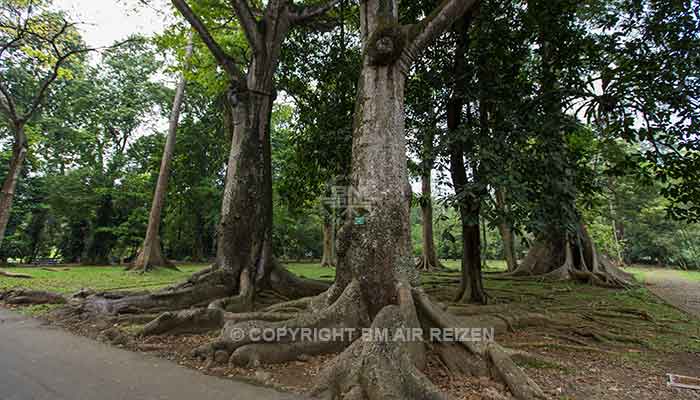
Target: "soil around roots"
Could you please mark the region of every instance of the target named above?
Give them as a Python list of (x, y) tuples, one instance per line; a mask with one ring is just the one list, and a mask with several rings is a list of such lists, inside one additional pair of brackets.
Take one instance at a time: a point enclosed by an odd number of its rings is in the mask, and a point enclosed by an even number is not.
[[(303, 360), (325, 354), (338, 354), (319, 374), (311, 393), (316, 397), (346, 399), (441, 399), (446, 398), (425, 374), (427, 349), (438, 349), (445, 365), (449, 365), (455, 373), (490, 378), (503, 382), (518, 399), (527, 400), (544, 398), (539, 387), (514, 364), (508, 351), (495, 344), (431, 341), (425, 334), (418, 339), (379, 340), (373, 335), (366, 337), (362, 333), (386, 330), (392, 332), (419, 329), (426, 333), (433, 328), (459, 328), (460, 324), (422, 291), (403, 280), (396, 284), (397, 302), (381, 308), (373, 318), (359, 280), (353, 279), (343, 288), (333, 285), (325, 291), (314, 295), (280, 302), (264, 308), (253, 304), (255, 298), (246, 292), (246, 273), (241, 276), (238, 286), (241, 290), (234, 292), (225, 284), (230, 277), (223, 271), (212, 268), (193, 275), (187, 282), (156, 293), (101, 293), (83, 292), (68, 299), (70, 312), (66, 316), (87, 315), (94, 320), (127, 320), (146, 323), (138, 334), (142, 337), (166, 334), (199, 334), (220, 330), (220, 336), (212, 342), (193, 349), (192, 354), (206, 361), (209, 366), (252, 367)], [(289, 332), (294, 329), (334, 329), (353, 333), (326, 340), (316, 337), (311, 340), (285, 335), (264, 342), (254, 336), (262, 331)], [(116, 332), (111, 332), (106, 338), (114, 337), (121, 342), (128, 340)], [(286, 282), (288, 272), (282, 272), (276, 282)], [(318, 282), (312, 282), (308, 287), (318, 289)], [(311, 290), (295, 289), (296, 294)]]

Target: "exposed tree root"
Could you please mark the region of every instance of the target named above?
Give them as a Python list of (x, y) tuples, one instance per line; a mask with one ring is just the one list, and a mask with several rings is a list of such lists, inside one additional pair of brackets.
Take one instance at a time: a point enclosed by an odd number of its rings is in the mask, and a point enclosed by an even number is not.
[(155, 293), (111, 299), (100, 295), (94, 295), (87, 298), (79, 306), (82, 310), (96, 314), (137, 314), (186, 309), (193, 306), (204, 306), (217, 299), (231, 295), (231, 285), (226, 282), (227, 274), (217, 271), (200, 277), (195, 281), (191, 280), (184, 284)]
[(1, 300), (8, 304), (19, 305), (57, 304), (63, 304), (67, 303), (67, 299), (59, 294), (44, 291), (40, 291), (21, 289), (15, 289), (0, 293), (0, 300)]
[[(408, 350), (410, 344), (405, 342), (359, 339), (333, 361), (332, 365), (323, 371), (317, 384), (311, 392), (314, 397), (360, 400), (401, 399), (441, 399), (445, 398), (426, 376), (416, 366), (415, 353)], [(386, 329), (393, 331), (407, 328), (409, 324), (403, 317), (399, 306), (390, 305), (382, 309), (376, 317), (372, 325), (372, 329)]]
[(272, 289), (290, 299), (294, 299), (315, 296), (327, 290), (330, 285), (325, 282), (298, 277), (283, 267), (278, 264), (273, 268), (269, 278), (269, 283)]
[(426, 256), (421, 256), (418, 260), (416, 264), (416, 269), (422, 272), (427, 272), (444, 271), (448, 269), (441, 263), (439, 261), (433, 262)]
[(581, 234), (577, 241), (573, 243), (569, 240), (564, 239), (558, 240), (548, 240), (543, 238), (537, 241), (530, 250), (525, 258), (515, 271), (502, 275), (514, 277), (538, 277), (544, 280), (553, 281), (564, 281), (571, 280), (609, 288), (629, 288), (638, 286), (632, 276), (615, 265), (597, 251), (591, 239), (582, 225)]
[(286, 310), (298, 311), (305, 310), (310, 304), (313, 301), (314, 297), (306, 297), (299, 299), (285, 302), (272, 305), (264, 309), (263, 311), (268, 312), (278, 312)]
[(489, 376), (489, 372), (486, 364), (480, 360), (475, 358), (464, 346), (456, 343), (436, 343), (432, 347), (449, 372), (453, 374), (476, 376)]
[[(199, 333), (222, 329), (219, 338), (212, 343), (194, 350), (194, 354), (207, 359), (211, 362), (253, 367), (262, 364), (286, 362), (320, 354), (342, 352), (322, 373), (314, 391), (315, 395), (346, 399), (444, 399), (439, 391), (421, 371), (426, 365), (426, 342), (406, 340), (383, 340), (361, 337), (363, 328), (386, 329), (393, 331), (421, 328), (426, 333), (432, 328), (451, 329), (461, 327), (489, 327), (498, 323), (509, 330), (521, 325), (544, 325), (552, 323), (548, 316), (537, 314), (525, 314), (486, 321), (473, 314), (468, 319), (458, 319), (445, 312), (422, 291), (403, 281), (397, 285), (395, 303), (380, 308), (373, 320), (360, 282), (354, 279), (344, 285), (342, 290), (336, 285), (319, 294), (318, 290), (328, 285), (313, 281), (303, 281), (281, 270), (270, 279), (272, 291), (285, 291), (280, 297), (307, 294), (301, 298), (269, 306), (260, 311), (252, 312), (255, 293), (248, 273), (242, 272), (236, 285), (231, 285), (231, 276), (218, 269), (208, 269), (191, 277), (187, 282), (155, 294), (131, 293), (79, 293), (73, 301), (79, 305), (73, 311), (107, 314), (115, 321), (134, 318), (143, 321), (160, 311), (167, 311), (145, 325), (140, 333), (146, 335), (169, 333)], [(518, 400), (544, 399), (543, 391), (515, 364), (514, 359), (544, 362), (552, 362), (527, 352), (506, 349), (493, 342), (435, 342), (429, 344), (451, 373), (486, 376), (503, 381)], [(314, 330), (343, 329), (344, 335), (327, 337), (305, 336), (302, 330)], [(262, 329), (277, 332), (273, 342), (260, 335)], [(284, 290), (283, 284), (305, 282), (302, 288)]]
[(2, 270), (0, 270), (0, 276), (3, 276), (11, 278), (29, 279), (33, 279), (34, 278), (30, 275), (18, 273), (14, 273)]
[[(485, 361), (491, 376), (505, 382), (515, 397), (520, 400), (542, 399), (546, 398), (539, 386), (531, 379), (514, 363), (507, 350), (493, 342), (488, 343), (467, 341), (458, 342), (473, 354), (480, 357)], [(433, 304), (425, 294), (418, 290), (413, 290), (420, 316), (431, 321), (437, 326), (444, 329), (460, 326), (454, 321), (453, 317), (437, 308)]]
[[(305, 351), (312, 351), (316, 354), (321, 351), (329, 352), (335, 351), (348, 345), (356, 337), (347, 337), (337, 338), (320, 343), (316, 340), (306, 340), (310, 343), (294, 344), (294, 339), (291, 335), (280, 338), (285, 347), (284, 352), (287, 356), (283, 357), (273, 351), (266, 351), (264, 346), (268, 346), (274, 349), (281, 343), (265, 343), (260, 341), (260, 333), (264, 330), (289, 333), (302, 329), (341, 328), (358, 328), (368, 326), (367, 309), (361, 299), (359, 284), (355, 283), (348, 286), (338, 300), (321, 312), (314, 312), (301, 314), (291, 319), (274, 322), (269, 322), (262, 319), (240, 322), (233, 320), (225, 324), (219, 339), (215, 342), (195, 350), (195, 354), (209, 359), (213, 361), (219, 361), (224, 358), (224, 353), (228, 355), (232, 362), (238, 364), (244, 360), (263, 363), (289, 361), (297, 359)], [(302, 339), (300, 335), (295, 339)]]
[(617, 355), (619, 353), (587, 345), (583, 345), (579, 346), (575, 345), (567, 345), (558, 343), (546, 342), (527, 342), (523, 343), (512, 344), (515, 346), (528, 347), (546, 347), (557, 348), (565, 350), (577, 351), (582, 352), (594, 352), (610, 354)]
[[(193, 307), (207, 307), (229, 312), (248, 312), (252, 310), (256, 292), (247, 269), (243, 270), (237, 278), (225, 270), (212, 267), (194, 274), (185, 282), (155, 293), (141, 293), (129, 295), (102, 293), (83, 293), (84, 301), (76, 302), (78, 307), (84, 311), (96, 314), (138, 314), (184, 310)], [(298, 278), (276, 263), (270, 274), (267, 285), (274, 291), (279, 293), (280, 298), (295, 298), (316, 295), (329, 288), (327, 283)], [(197, 315), (183, 314), (180, 318), (172, 313), (164, 317), (163, 321), (167, 320), (170, 327), (177, 320), (191, 326), (191, 319)], [(153, 331), (159, 331), (166, 328), (158, 328)], [(189, 331), (191, 327), (184, 330)]]
[(165, 312), (144, 326), (139, 334), (144, 336), (157, 335), (167, 333), (172, 334), (195, 333), (203, 333), (223, 327), (224, 321), (224, 312), (219, 309), (200, 308), (198, 309), (192, 309), (176, 312)]
[(632, 343), (640, 345), (644, 345), (645, 343), (642, 339), (629, 335), (622, 335), (604, 331), (600, 331), (596, 329), (590, 328), (583, 328), (576, 331), (575, 333), (581, 336), (585, 337), (589, 337), (601, 343), (613, 342), (626, 343)]

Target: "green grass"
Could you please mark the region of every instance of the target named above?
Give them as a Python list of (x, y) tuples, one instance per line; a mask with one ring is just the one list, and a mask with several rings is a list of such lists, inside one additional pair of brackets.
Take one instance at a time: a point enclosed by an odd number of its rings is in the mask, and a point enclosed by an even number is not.
[(624, 269), (631, 274), (640, 282), (647, 282), (663, 278), (672, 278), (693, 281), (700, 282), (700, 271), (687, 271), (668, 268), (659, 268), (640, 266), (633, 266)]
[(35, 290), (43, 290), (69, 294), (74, 293), (84, 288), (99, 290), (130, 290), (147, 289), (151, 290), (161, 288), (185, 279), (193, 273), (204, 268), (204, 265), (186, 265), (178, 267), (180, 271), (162, 269), (143, 275), (138, 273), (125, 271), (123, 267), (95, 267), (87, 266), (61, 267), (51, 267), (59, 272), (48, 271), (38, 268), (32, 268), (12, 269), (11, 271), (31, 275), (34, 279), (25, 279), (0, 277), (0, 291), (16, 288), (25, 288)]
[[(90, 266), (50, 267), (58, 272), (49, 271), (39, 268), (10, 269), (11, 271), (31, 275), (34, 279), (24, 279), (0, 277), (0, 291), (16, 288), (24, 288), (36, 290), (43, 290), (69, 294), (74, 293), (84, 288), (99, 290), (133, 290), (144, 289), (153, 290), (167, 286), (185, 279), (194, 272), (204, 269), (205, 265), (180, 265), (178, 271), (160, 269), (145, 275), (132, 272), (126, 272), (122, 266), (102, 267)], [(286, 263), (287, 268), (296, 275), (306, 278), (328, 281), (333, 281), (335, 277), (335, 268), (320, 268), (319, 263)], [(488, 261), (488, 267), (485, 271), (496, 271), (505, 269), (505, 263), (501, 261)], [(452, 271), (458, 272), (460, 268), (460, 260), (444, 260), (445, 266)]]
[[(507, 271), (507, 267), (504, 260), (486, 260), (486, 266), (482, 269), (486, 272), (503, 272)], [(442, 260), (442, 263), (447, 269), (455, 271), (461, 271), (461, 260)]]
[(330, 281), (332, 282), (335, 278), (335, 268), (321, 268), (319, 263), (286, 263), (285, 265), (288, 270), (300, 277), (319, 280)]
[[(566, 309), (573, 314), (585, 313), (592, 305), (603, 306), (609, 305), (647, 311), (654, 318), (654, 322), (641, 321), (628, 321), (620, 326), (630, 328), (632, 322), (634, 327), (631, 331), (648, 343), (648, 347), (662, 351), (700, 351), (700, 321), (689, 317), (663, 302), (643, 288), (624, 291), (607, 289), (572, 283), (547, 283), (534, 280), (505, 280), (493, 279), (487, 274), (484, 281), (487, 292), (491, 295), (490, 304), (512, 304), (514, 309), (526, 311), (543, 312)], [(184, 265), (178, 267), (181, 271), (159, 270), (145, 275), (126, 271), (121, 267), (92, 267), (86, 266), (54, 267), (58, 272), (47, 271), (40, 268), (13, 269), (12, 271), (31, 275), (34, 279), (24, 279), (0, 277), (0, 291), (19, 287), (70, 294), (84, 288), (99, 290), (155, 290), (182, 281), (195, 272), (203, 269), (206, 265)], [(439, 300), (449, 302), (460, 283), (459, 260), (444, 260), (447, 271), (423, 274), (422, 280), (425, 288), (441, 288), (436, 294)], [(335, 278), (335, 268), (322, 268), (316, 263), (286, 263), (287, 268), (296, 275), (311, 279), (331, 281)], [(670, 274), (683, 279), (700, 280), (700, 273), (635, 267), (627, 269), (642, 281), (658, 274)], [(22, 308), (21, 312), (33, 315), (40, 315), (49, 311), (56, 306), (33, 306)], [(505, 271), (505, 263), (501, 261), (488, 261), (486, 271)], [(656, 330), (658, 323), (666, 326), (666, 331)]]

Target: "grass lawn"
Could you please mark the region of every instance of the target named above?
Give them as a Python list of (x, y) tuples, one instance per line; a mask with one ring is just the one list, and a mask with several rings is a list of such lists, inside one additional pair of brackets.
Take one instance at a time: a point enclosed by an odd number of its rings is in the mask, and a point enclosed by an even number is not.
[(58, 272), (37, 268), (9, 269), (10, 271), (30, 275), (34, 278), (32, 279), (9, 278), (0, 276), (0, 291), (16, 288), (22, 288), (51, 291), (67, 294), (74, 293), (84, 288), (99, 290), (118, 290), (157, 289), (185, 279), (191, 274), (204, 268), (206, 265), (184, 265), (178, 267), (180, 271), (169, 270), (163, 269), (144, 275), (138, 273), (125, 271), (123, 267), (118, 266), (106, 267), (82, 266), (74, 266), (68, 267), (54, 266), (50, 268)]
[[(21, 279), (0, 277), (0, 291), (21, 287), (31, 289), (53, 291), (64, 293), (72, 293), (84, 288), (99, 290), (128, 290), (145, 289), (154, 290), (186, 279), (189, 275), (206, 267), (206, 265), (178, 265), (180, 271), (166, 270), (160, 270), (144, 275), (125, 271), (121, 266), (105, 267), (84, 266), (58, 267), (52, 267), (56, 272), (35, 268), (9, 269), (33, 276), (35, 279)], [(644, 282), (655, 277), (672, 276), (681, 279), (700, 281), (700, 272), (675, 270), (636, 266), (625, 269), (636, 277), (639, 281)], [(333, 281), (335, 274), (335, 268), (320, 268), (319, 263), (286, 263), (287, 268), (297, 275), (305, 278), (329, 281)], [(484, 272), (497, 272), (506, 270), (505, 262), (501, 260), (488, 260)], [(460, 260), (443, 260), (442, 262), (450, 272), (459, 272), (461, 267)]]
[[(304, 278), (328, 281), (333, 281), (335, 277), (335, 268), (321, 268), (319, 263), (311, 263), (305, 262), (303, 263), (286, 263), (285, 265), (287, 269), (299, 276)], [(486, 268), (484, 268), (484, 272), (502, 272), (507, 270), (505, 261), (499, 260), (488, 260)], [(449, 270), (446, 272), (459, 272), (461, 268), (461, 260), (442, 260), (443, 265)]]
[(625, 268), (625, 271), (632, 273), (637, 280), (641, 282), (646, 282), (663, 279), (674, 279), (696, 281), (700, 281), (700, 271), (687, 271), (674, 269), (642, 266), (634, 266)]
[[(567, 310), (574, 315), (583, 314), (597, 308), (625, 308), (643, 310), (651, 316), (652, 321), (632, 321), (616, 320), (615, 325), (635, 333), (647, 343), (648, 347), (661, 350), (673, 350), (700, 351), (700, 341), (694, 335), (700, 336), (700, 321), (689, 318), (661, 301), (644, 288), (629, 290), (612, 290), (568, 282), (564, 283), (548, 283), (535, 280), (505, 280), (487, 275), (484, 280), (485, 287), (490, 296), (490, 305), (508, 304), (524, 312), (554, 312)], [(159, 270), (145, 275), (125, 271), (123, 267), (57, 266), (52, 267), (56, 272), (39, 268), (9, 269), (13, 271), (31, 275), (34, 279), (25, 279), (0, 277), (0, 291), (19, 287), (31, 289), (52, 291), (69, 294), (84, 288), (99, 290), (155, 290), (182, 281), (194, 272), (204, 269), (207, 265), (179, 265), (179, 271)], [(423, 273), (422, 280), (424, 289), (439, 301), (450, 303), (459, 285), (461, 263), (457, 260), (444, 260), (444, 264), (449, 270), (432, 273)], [(299, 276), (332, 282), (335, 276), (335, 268), (321, 268), (318, 263), (286, 263), (288, 269)], [(627, 269), (641, 281), (671, 273), (677, 279), (700, 280), (700, 273), (635, 267)], [(505, 271), (505, 263), (501, 261), (488, 261), (485, 272)], [(32, 306), (23, 311), (36, 316), (56, 306)], [(664, 322), (666, 332), (660, 333), (652, 329), (660, 321)]]

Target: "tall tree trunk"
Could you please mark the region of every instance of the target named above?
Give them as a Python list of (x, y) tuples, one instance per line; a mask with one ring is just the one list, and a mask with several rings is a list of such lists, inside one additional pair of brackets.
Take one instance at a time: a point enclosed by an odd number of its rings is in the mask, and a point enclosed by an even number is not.
[[(167, 190), (170, 169), (176, 143), (176, 136), (182, 104), (185, 96), (186, 80), (184, 72), (181, 72), (179, 78), (169, 121), (169, 127), (160, 167), (158, 179), (149, 216), (147, 231), (141, 250), (131, 269), (138, 269), (146, 271), (153, 267), (167, 267), (172, 266), (163, 255), (159, 234), (161, 222), (161, 216)], [(193, 50), (193, 36), (190, 32), (185, 57), (185, 69), (189, 63)]]
[[(462, 258), (462, 276), (460, 288), (457, 297), (458, 301), (482, 304), (487, 303), (487, 298), (482, 281), (481, 246), (479, 216), (480, 212), (480, 200), (478, 194), (467, 192), (468, 180), (464, 157), (466, 147), (474, 147), (469, 144), (469, 140), (460, 130), (462, 123), (462, 116), (465, 103), (464, 92), (467, 82), (467, 73), (466, 54), (468, 46), (468, 34), (469, 19), (465, 17), (455, 25), (453, 32), (457, 39), (457, 47), (455, 55), (454, 73), (456, 77), (453, 94), (448, 103), (447, 110), (447, 124), (450, 137), (450, 167), (453, 185), (459, 197), (458, 207), (462, 226), (463, 253)], [(479, 175), (474, 171), (474, 180)]]
[[(362, 294), (369, 308), (370, 317), (374, 317), (385, 306), (397, 303), (396, 283), (400, 280), (407, 280), (417, 284), (418, 275), (414, 265), (411, 248), (409, 219), (410, 195), (406, 166), (404, 126), (404, 95), (405, 75), (399, 64), (377, 65), (365, 60), (361, 74), (355, 118), (351, 183), (354, 191), (361, 194), (360, 203), (371, 202), (372, 207), (354, 209), (357, 218), (349, 220), (339, 232), (339, 259), (336, 287), (343, 290), (354, 278), (359, 281)], [(368, 36), (378, 28), (380, 17), (368, 10), (379, 5), (379, 0), (369, 0), (361, 5), (365, 19), (363, 37)]]
[[(462, 222), (462, 229), (463, 244), (462, 273), (460, 288), (455, 300), (461, 302), (479, 304), (487, 304), (487, 299), (482, 280), (481, 245), (479, 224), (468, 223)], [(469, 221), (478, 218), (478, 212), (473, 212), (463, 209), (461, 212), (462, 221)]]
[(498, 227), (501, 236), (503, 249), (504, 258), (505, 258), (508, 272), (516, 271), (518, 265), (517, 256), (515, 250), (515, 241), (512, 226), (507, 222), (508, 206), (504, 192), (502, 188), (498, 188), (495, 190), (496, 202), (500, 216), (500, 220)]
[(442, 269), (442, 266), (437, 256), (434, 241), (433, 216), (432, 193), (430, 170), (422, 175), (422, 194), (420, 203), (422, 218), (422, 253), (417, 268), (423, 271), (432, 271)]
[(324, 217), (323, 228), (323, 251), (321, 263), (321, 267), (332, 267), (336, 265), (335, 256), (335, 229), (334, 225), (331, 221)]
[(24, 129), (24, 123), (18, 123), (13, 126), (14, 132), (14, 139), (12, 156), (10, 162), (7, 175), (3, 184), (0, 201), (0, 244), (2, 244), (5, 234), (10, 215), (15, 192), (22, 168), (24, 162), (26, 158), (28, 150), (28, 141)]

